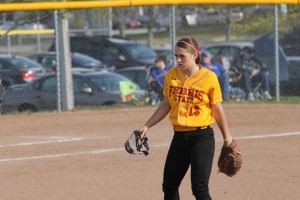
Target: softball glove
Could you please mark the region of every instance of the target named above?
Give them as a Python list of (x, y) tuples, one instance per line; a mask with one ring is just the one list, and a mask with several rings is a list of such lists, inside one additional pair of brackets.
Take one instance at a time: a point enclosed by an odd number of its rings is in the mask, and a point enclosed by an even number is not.
[(220, 174), (221, 173), (223, 173), (230, 177), (234, 176), (241, 168), (242, 166), (242, 157), (240, 152), (238, 148), (237, 147), (237, 142), (233, 139), (232, 143), (227, 147), (223, 145), (218, 161), (218, 166)]

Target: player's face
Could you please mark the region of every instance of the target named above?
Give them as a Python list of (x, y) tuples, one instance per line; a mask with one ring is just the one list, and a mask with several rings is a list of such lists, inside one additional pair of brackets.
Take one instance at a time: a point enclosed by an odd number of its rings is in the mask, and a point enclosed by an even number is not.
[(195, 59), (196, 59), (195, 55), (191, 54), (190, 52), (183, 48), (177, 47), (175, 47), (175, 57), (178, 64), (182, 69), (189, 69), (195, 65)]

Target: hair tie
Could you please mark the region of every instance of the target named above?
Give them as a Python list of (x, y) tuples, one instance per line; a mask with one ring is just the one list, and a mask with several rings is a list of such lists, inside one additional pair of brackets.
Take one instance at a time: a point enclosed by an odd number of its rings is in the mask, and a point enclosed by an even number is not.
[(203, 50), (201, 48), (197, 49), (196, 50), (195, 46), (183, 40), (178, 41), (181, 42), (182, 42), (186, 44), (192, 48), (196, 53), (199, 53)]

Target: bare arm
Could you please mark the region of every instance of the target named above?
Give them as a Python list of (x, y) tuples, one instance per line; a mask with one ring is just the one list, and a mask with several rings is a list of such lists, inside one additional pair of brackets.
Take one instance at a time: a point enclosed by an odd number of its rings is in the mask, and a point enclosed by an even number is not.
[(229, 130), (226, 117), (221, 103), (217, 103), (217, 104), (212, 105), (212, 111), (219, 128), (223, 136), (225, 146), (229, 146), (231, 144), (232, 140), (232, 138), (229, 132)]
[(148, 120), (145, 124), (146, 125), (142, 126), (139, 130), (143, 132), (142, 133), (141, 137), (144, 137), (149, 128), (155, 125), (161, 121), (161, 120), (165, 118), (165, 116), (169, 113), (171, 108), (169, 103), (166, 97), (162, 103)]

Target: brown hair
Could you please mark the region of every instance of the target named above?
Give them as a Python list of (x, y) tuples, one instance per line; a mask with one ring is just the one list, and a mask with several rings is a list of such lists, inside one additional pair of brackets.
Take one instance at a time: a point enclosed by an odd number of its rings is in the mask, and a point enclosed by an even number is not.
[(197, 53), (198, 55), (198, 56), (195, 61), (197, 63), (195, 64), (200, 64), (200, 59), (199, 52), (201, 52), (201, 50), (198, 46), (197, 42), (196, 41), (193, 37), (187, 36), (182, 38), (176, 43), (176, 47), (179, 47), (185, 49), (190, 53), (193, 54)]
[(155, 62), (163, 61), (166, 65), (166, 56), (164, 55), (158, 55), (155, 60), (154, 62), (157, 63)]

